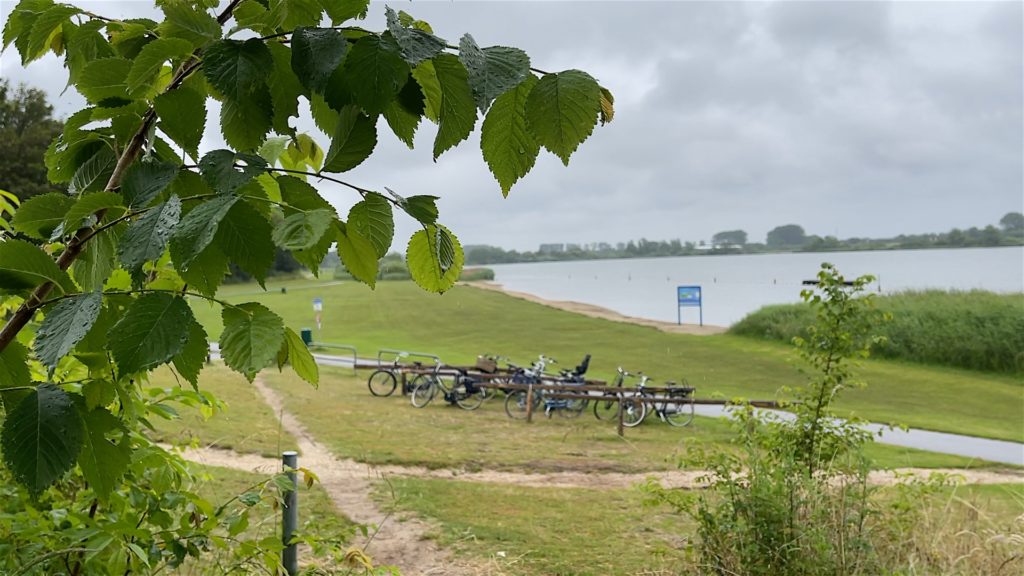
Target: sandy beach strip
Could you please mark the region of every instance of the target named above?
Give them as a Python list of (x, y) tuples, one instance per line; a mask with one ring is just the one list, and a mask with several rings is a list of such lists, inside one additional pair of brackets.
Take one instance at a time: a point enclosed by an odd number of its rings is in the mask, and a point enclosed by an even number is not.
[(678, 324), (642, 318), (627, 316), (603, 307), (572, 301), (559, 301), (545, 299), (529, 293), (507, 290), (499, 283), (487, 281), (459, 282), (464, 286), (495, 291), (514, 297), (561, 310), (580, 314), (591, 317), (655, 328), (664, 332), (695, 335), (712, 335), (724, 333), (728, 328), (719, 326), (686, 324)]

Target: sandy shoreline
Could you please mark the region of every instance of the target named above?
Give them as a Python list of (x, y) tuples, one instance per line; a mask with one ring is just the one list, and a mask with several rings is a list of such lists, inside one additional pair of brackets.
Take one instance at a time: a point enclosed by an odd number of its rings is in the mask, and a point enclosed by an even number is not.
[(672, 323), (623, 315), (612, 310), (594, 305), (571, 301), (562, 301), (548, 300), (531, 294), (508, 290), (499, 283), (487, 281), (459, 283), (465, 286), (495, 291), (514, 297), (561, 310), (601, 319), (655, 328), (664, 332), (697, 335), (712, 335), (724, 333), (728, 328), (719, 326), (684, 324), (680, 325)]

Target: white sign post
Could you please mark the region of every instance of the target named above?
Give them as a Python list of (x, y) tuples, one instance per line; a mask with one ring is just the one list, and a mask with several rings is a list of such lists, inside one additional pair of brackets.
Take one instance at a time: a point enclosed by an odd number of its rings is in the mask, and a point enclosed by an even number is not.
[[(319, 297), (313, 299), (313, 309), (315, 313), (315, 318), (318, 331), (321, 331), (321, 313), (323, 309), (323, 299)], [(321, 336), (323, 334), (317, 334)]]

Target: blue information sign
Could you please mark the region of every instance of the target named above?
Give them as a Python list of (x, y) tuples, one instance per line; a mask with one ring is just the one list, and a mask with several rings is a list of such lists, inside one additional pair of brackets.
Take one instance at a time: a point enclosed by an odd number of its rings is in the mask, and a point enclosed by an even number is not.
[(700, 325), (703, 326), (702, 311), (702, 299), (701, 286), (677, 286), (677, 323), (681, 325), (681, 307), (698, 307), (700, 312)]

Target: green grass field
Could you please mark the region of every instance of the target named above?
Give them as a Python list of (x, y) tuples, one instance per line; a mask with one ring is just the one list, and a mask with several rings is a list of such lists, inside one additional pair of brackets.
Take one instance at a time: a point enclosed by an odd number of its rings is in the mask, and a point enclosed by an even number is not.
[[(312, 297), (324, 298), (323, 331), (314, 335), (317, 341), (356, 345), (362, 356), (374, 357), (379, 348), (394, 348), (438, 353), (447, 363), (471, 363), (479, 353), (499, 353), (525, 364), (541, 353), (558, 358), (565, 366), (575, 365), (587, 352), (593, 355), (590, 377), (609, 379), (617, 366), (649, 374), (657, 380), (686, 378), (703, 397), (716, 396), (774, 399), (779, 388), (801, 384), (801, 376), (792, 362), (793, 352), (788, 345), (725, 335), (705, 337), (663, 333), (655, 329), (596, 319), (554, 309), (490, 291), (460, 286), (442, 296), (427, 294), (409, 282), (382, 283), (373, 291), (358, 283), (325, 284), (299, 280), (286, 283), (288, 293), (280, 293), (281, 285), (269, 285), (266, 293), (251, 284), (225, 288), (223, 296), (227, 301), (259, 301), (279, 313), (296, 330), (313, 325)], [(871, 359), (860, 370), (868, 388), (846, 393), (838, 407), (873, 421), (1024, 442), (1024, 385), (1018, 377)], [(193, 307), (212, 338), (221, 332), (220, 309), (197, 301)]]

